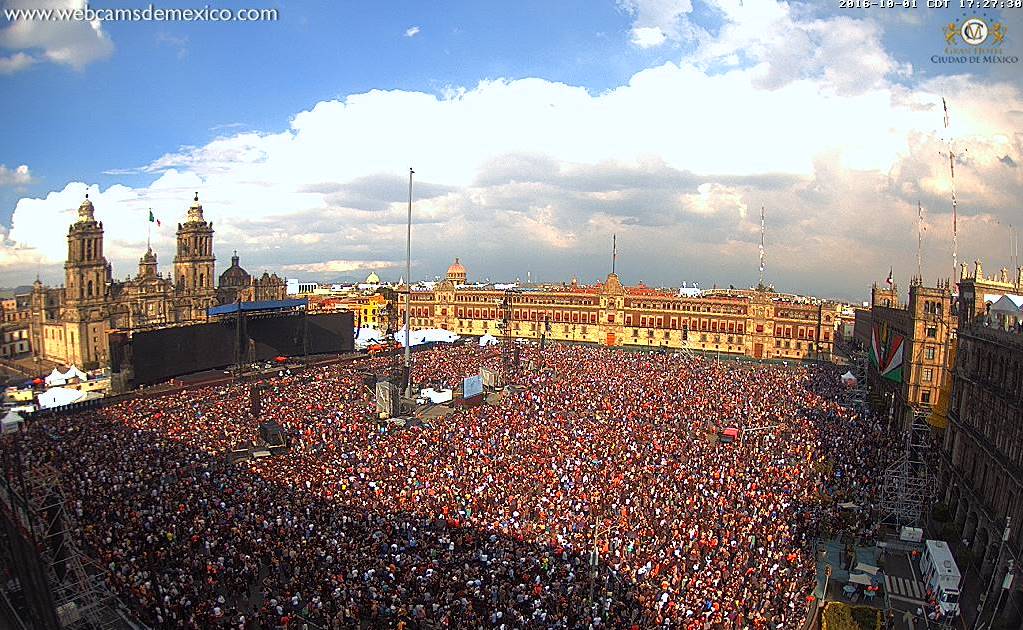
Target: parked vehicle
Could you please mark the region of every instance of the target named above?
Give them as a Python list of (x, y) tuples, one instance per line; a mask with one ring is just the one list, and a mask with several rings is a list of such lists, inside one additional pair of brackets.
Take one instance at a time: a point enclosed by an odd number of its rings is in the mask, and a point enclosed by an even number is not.
[(920, 557), (920, 570), (929, 596), (935, 601), (943, 616), (956, 616), (959, 612), (959, 602), (961, 575), (947, 542), (928, 539), (925, 543), (925, 548)]

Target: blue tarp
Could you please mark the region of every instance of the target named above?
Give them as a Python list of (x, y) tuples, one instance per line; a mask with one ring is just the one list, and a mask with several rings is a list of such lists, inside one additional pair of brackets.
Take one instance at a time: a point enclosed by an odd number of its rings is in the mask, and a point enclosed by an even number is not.
[(298, 308), (307, 306), (307, 299), (297, 299), (285, 300), (251, 301), (234, 303), (208, 308), (207, 315), (211, 317), (213, 316), (226, 315), (240, 312), (285, 310)]

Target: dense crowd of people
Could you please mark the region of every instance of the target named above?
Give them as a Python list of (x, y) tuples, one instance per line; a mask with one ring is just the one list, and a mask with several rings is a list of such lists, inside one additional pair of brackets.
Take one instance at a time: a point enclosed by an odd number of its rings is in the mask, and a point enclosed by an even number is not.
[[(92, 412), (34, 422), (19, 442), (28, 466), (51, 465), (60, 469), (84, 547), (106, 567), (111, 585), (150, 627), (165, 628), (387, 627), (400, 628), (796, 628), (803, 621), (815, 581), (814, 540), (821, 530), (863, 525), (842, 516), (839, 501), (867, 502), (877, 489), (883, 426), (841, 405), (841, 386), (835, 368), (721, 363), (672, 353), (640, 353), (593, 347), (551, 345), (544, 350), (524, 345), (519, 367), (502, 366), (502, 351), (463, 345), (415, 354), (414, 382), (449, 387), (486, 364), (515, 385), (480, 406), (458, 407), (421, 425), (400, 427), (380, 421), (362, 374), (388, 362), (380, 358), (314, 368), (261, 380), (261, 418), (251, 415), (251, 383), (211, 386), (125, 401)], [(259, 423), (275, 419), (290, 434), (290, 449), (274, 456), (229, 464), (226, 452), (257, 438)], [(739, 439), (727, 444), (718, 439), (722, 427), (738, 427)]]

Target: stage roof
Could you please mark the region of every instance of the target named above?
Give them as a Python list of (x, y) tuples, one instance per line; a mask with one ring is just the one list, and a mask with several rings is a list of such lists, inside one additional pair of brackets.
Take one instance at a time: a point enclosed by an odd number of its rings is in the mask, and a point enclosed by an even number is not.
[(254, 301), (239, 302), (208, 308), (207, 313), (210, 317), (222, 315), (227, 315), (241, 312), (270, 311), (289, 310), (307, 306), (307, 299), (301, 299)]

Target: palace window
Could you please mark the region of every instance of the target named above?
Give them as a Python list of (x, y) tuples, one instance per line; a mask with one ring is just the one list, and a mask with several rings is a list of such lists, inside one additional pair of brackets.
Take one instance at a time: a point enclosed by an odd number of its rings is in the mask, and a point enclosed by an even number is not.
[(931, 392), (929, 391), (922, 391), (921, 394), (921, 402), (927, 404), (931, 403), (930, 402), (930, 396)]
[(935, 347), (927, 347), (924, 352), (925, 358), (932, 361), (935, 357)]
[(936, 334), (937, 330), (936, 327), (927, 327), (926, 332), (928, 338), (936, 338)]
[(923, 368), (923, 382), (931, 382), (933, 379), (933, 368)]

